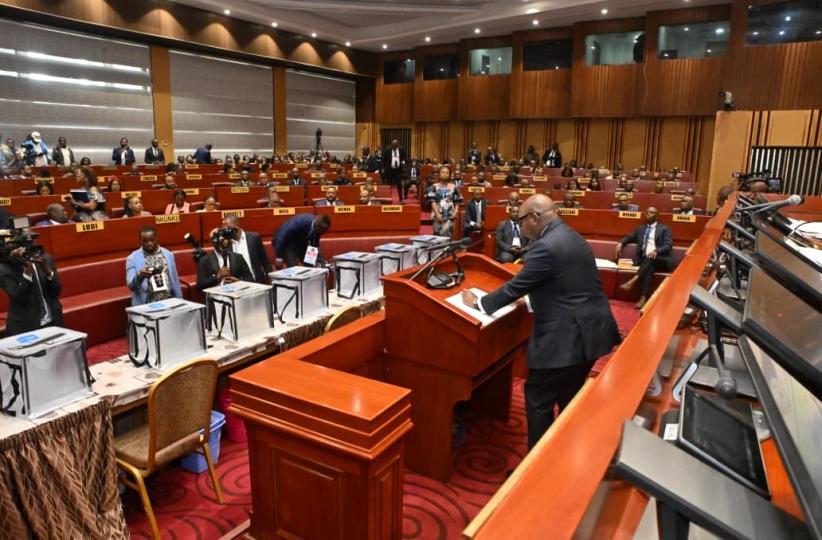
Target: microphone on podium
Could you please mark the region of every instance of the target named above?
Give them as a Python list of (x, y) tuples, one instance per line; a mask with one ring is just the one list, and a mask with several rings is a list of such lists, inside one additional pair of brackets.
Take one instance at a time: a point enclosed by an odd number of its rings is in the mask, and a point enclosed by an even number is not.
[(800, 205), (805, 202), (805, 198), (801, 195), (794, 194), (783, 200), (764, 203), (750, 205), (738, 209), (739, 212), (746, 213), (774, 212), (784, 207), (791, 206)]

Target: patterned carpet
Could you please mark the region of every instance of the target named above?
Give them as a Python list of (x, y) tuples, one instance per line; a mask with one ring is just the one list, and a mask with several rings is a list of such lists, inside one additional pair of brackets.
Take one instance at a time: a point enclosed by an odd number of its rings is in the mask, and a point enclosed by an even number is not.
[[(405, 475), (403, 538), (425, 540), (442, 540), (457, 539), (464, 528), (505, 480), (507, 471), (513, 469), (526, 453), (526, 427), (521, 380), (516, 380), (513, 388), (512, 411), (508, 422), (466, 417), (467, 433), (464, 445), (455, 452), (455, 472), (447, 483), (443, 483), (409, 472)], [(248, 521), (248, 510), (251, 505), (247, 450), (245, 445), (223, 440), (217, 469), (226, 500), (222, 506), (215, 502), (208, 473), (197, 475), (175, 467), (148, 479), (148, 489), (163, 538), (215, 540), (234, 537)], [(123, 497), (127, 522), (133, 538), (150, 538), (150, 529), (137, 494), (129, 490)], [(612, 301), (611, 306), (622, 333), (626, 334), (638, 319), (639, 315), (629, 302)], [(122, 339), (93, 347), (89, 352), (90, 362), (105, 360), (125, 353), (126, 342)], [(607, 357), (598, 362), (595, 371), (601, 369), (607, 361)]]

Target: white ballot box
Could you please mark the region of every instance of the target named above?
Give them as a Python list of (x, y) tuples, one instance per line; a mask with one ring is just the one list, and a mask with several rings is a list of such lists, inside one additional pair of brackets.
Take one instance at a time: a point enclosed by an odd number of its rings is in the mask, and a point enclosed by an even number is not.
[(234, 283), (205, 289), (207, 313), (207, 328), (209, 335), (224, 338), (235, 342), (255, 334), (268, 330), (274, 326), (273, 315), (273, 295), (271, 286), (252, 282), (239, 281)]
[(78, 400), (91, 396), (91, 378), (88, 368), (86, 352), (86, 334), (59, 327), (48, 327), (0, 340), (0, 410), (9, 414), (33, 418)]
[(382, 256), (381, 269), (383, 275), (394, 273), (416, 265), (417, 248), (412, 245), (393, 243), (379, 245), (375, 247), (375, 252)]
[(336, 271), (336, 289), (338, 296), (349, 299), (366, 296), (380, 287), (381, 265), (381, 258), (378, 254), (352, 251), (333, 257)]
[(412, 246), (417, 247), (417, 264), (424, 264), (438, 256), (444, 249), (437, 249), (437, 246), (449, 243), (451, 239), (447, 237), (430, 235), (422, 235), (411, 237)]
[(171, 298), (166, 300), (127, 308), (129, 357), (134, 364), (139, 367), (143, 366), (151, 368), (167, 368), (201, 356), (206, 353), (205, 324), (205, 305), (177, 298)]
[(296, 266), (274, 272), (268, 273), (273, 289), (274, 310), (281, 321), (308, 318), (327, 308), (329, 304), (328, 293), (328, 271), (323, 268), (315, 268)]

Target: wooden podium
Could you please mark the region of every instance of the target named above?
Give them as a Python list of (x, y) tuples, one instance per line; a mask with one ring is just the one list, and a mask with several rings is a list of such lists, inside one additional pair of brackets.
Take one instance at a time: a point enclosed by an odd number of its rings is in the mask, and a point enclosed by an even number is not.
[[(458, 257), (466, 276), (461, 286), (446, 290), (431, 290), (424, 285), (425, 273), (412, 282), (411, 278), (417, 267), (383, 277), (386, 315), (385, 338), (385, 382), (411, 389), (413, 430), (408, 439), (406, 461), (409, 468), (422, 474), (443, 481), (448, 479), (453, 469), (451, 449), (454, 405), (458, 402), (471, 400), (471, 407), (477, 412), (496, 419), (507, 420), (510, 408), (513, 360), (521, 353), (530, 331), (526, 310), (522, 307), (484, 326), (475, 318), (447, 302), (446, 298), (454, 295), (464, 288), (477, 288), (489, 293), (515, 275), (496, 262), (482, 255), (462, 252)], [(437, 271), (451, 272), (455, 270), (453, 261), (445, 261), (437, 265)]]
[(257, 540), (279, 538), (372, 540), (402, 537), (403, 459), (403, 439), (411, 429), (409, 390), (294, 359), (285, 353), (231, 375), (232, 410), (246, 421), (253, 508), (249, 535)]

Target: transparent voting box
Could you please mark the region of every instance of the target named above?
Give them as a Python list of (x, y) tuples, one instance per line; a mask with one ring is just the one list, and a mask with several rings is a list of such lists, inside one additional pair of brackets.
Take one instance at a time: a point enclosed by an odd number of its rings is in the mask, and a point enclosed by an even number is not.
[(91, 396), (91, 378), (88, 368), (86, 353), (86, 334), (58, 327), (48, 327), (39, 330), (5, 338), (0, 341), (0, 409), (9, 414), (30, 417), (36, 417), (78, 400)]
[(382, 256), (381, 267), (382, 275), (387, 275), (416, 265), (417, 248), (411, 245), (394, 243), (380, 245), (375, 247), (375, 252)]
[(128, 319), (128, 331), (129, 357), (136, 366), (144, 366), (154, 368), (167, 368), (201, 356), (206, 353), (205, 326), (205, 305), (181, 299), (172, 298), (162, 301), (126, 308)]
[(280, 321), (301, 319), (310, 317), (327, 308), (329, 304), (328, 295), (328, 271), (323, 268), (313, 268), (297, 266), (269, 273), (269, 277), (273, 288), (274, 310)]
[(252, 282), (239, 281), (234, 283), (205, 289), (207, 314), (207, 329), (209, 334), (236, 342), (242, 339), (267, 330), (274, 326), (273, 315), (273, 295), (271, 286)]
[(437, 249), (437, 246), (449, 243), (452, 240), (448, 237), (429, 235), (422, 235), (411, 237), (412, 246), (417, 247), (417, 264), (424, 264), (436, 257), (444, 250), (440, 249)]
[(336, 276), (336, 289), (338, 296), (349, 299), (359, 296), (365, 296), (380, 288), (381, 264), (381, 256), (373, 253), (355, 252), (348, 252), (334, 257)]

